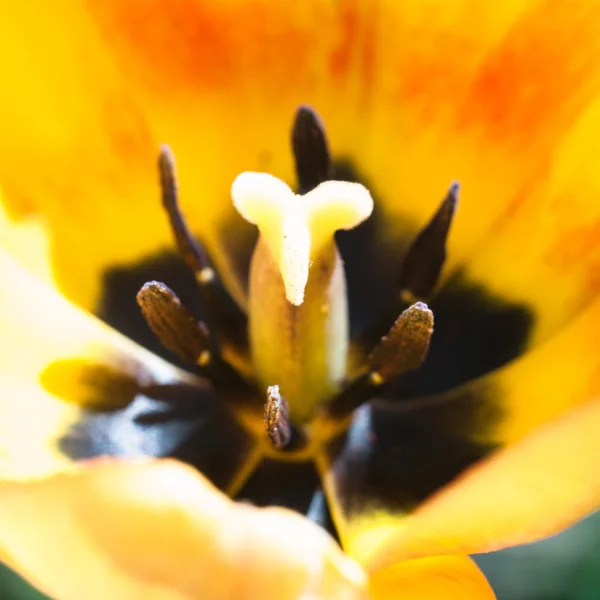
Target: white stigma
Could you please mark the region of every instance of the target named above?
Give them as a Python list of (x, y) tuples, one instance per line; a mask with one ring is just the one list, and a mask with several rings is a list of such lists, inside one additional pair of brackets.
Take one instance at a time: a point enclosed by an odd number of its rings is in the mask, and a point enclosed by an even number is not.
[(342, 229), (352, 229), (369, 217), (373, 209), (373, 201), (367, 189), (362, 184), (337, 181), (325, 181), (305, 195), (296, 195), (286, 183), (267, 173), (244, 172), (235, 179), (231, 191), (234, 205), (243, 218), (258, 227), (260, 233), (281, 273), (288, 301), (297, 306), (302, 305), (311, 262), (333, 238), (335, 231)]

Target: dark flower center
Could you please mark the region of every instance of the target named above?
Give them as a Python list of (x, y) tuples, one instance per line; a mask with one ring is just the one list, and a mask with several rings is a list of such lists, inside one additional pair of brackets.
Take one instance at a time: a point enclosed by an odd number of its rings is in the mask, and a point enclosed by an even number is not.
[[(286, 398), (279, 393), (279, 383), (285, 386), (286, 381), (271, 381), (266, 393), (256, 388), (257, 382), (251, 370), (237, 371), (235, 366), (241, 352), (248, 364), (248, 341), (238, 339), (231, 339), (228, 330), (219, 323), (217, 276), (205, 250), (193, 236), (179, 209), (174, 160), (167, 146), (160, 151), (159, 166), (163, 206), (167, 212), (179, 253), (195, 278), (203, 295), (209, 323), (198, 321), (165, 284), (154, 281), (145, 284), (137, 295), (138, 303), (148, 324), (163, 346), (176, 353), (186, 362), (195, 365), (210, 379), (220, 396), (236, 402), (235, 395), (227, 392), (232, 386), (249, 388), (241, 397), (252, 398), (264, 405), (264, 434), (276, 450), (298, 450), (309, 444), (310, 432), (306, 424), (318, 415), (313, 409), (298, 421), (294, 422)], [(433, 313), (420, 299), (427, 299), (435, 289), (444, 263), (446, 240), (457, 203), (458, 184), (453, 184), (431, 221), (420, 231), (406, 253), (399, 275), (398, 298), (391, 310), (402, 304), (412, 304), (400, 312), (386, 335), (379, 340), (362, 362), (338, 386), (339, 390), (317, 409), (327, 417), (345, 423), (356, 408), (371, 398), (376, 390), (405, 373), (418, 368), (426, 358), (433, 329)], [(291, 136), (300, 193), (308, 193), (333, 176), (325, 132), (318, 117), (310, 108), (302, 107), (296, 113)], [(321, 315), (304, 317), (296, 307), (275, 305), (283, 314), (276, 322), (295, 329), (311, 329), (313, 321)], [(318, 263), (311, 270), (311, 278), (331, 277), (317, 293), (333, 294), (331, 269)], [(299, 331), (291, 334), (293, 344), (308, 343)], [(260, 343), (277, 345), (279, 340), (268, 336)], [(326, 352), (322, 358), (318, 348), (308, 348), (323, 361), (329, 358)], [(299, 378), (308, 380), (312, 374), (302, 371)], [(274, 291), (267, 289), (261, 293), (268, 298)], [(319, 321), (315, 328), (332, 327)], [(264, 275), (258, 285), (266, 285)], [(298, 354), (292, 347), (292, 358)], [(320, 338), (307, 336), (309, 341)], [(345, 294), (345, 284), (339, 293)], [(261, 321), (255, 327), (263, 327)]]
[[(317, 409), (314, 417), (334, 424), (329, 433), (334, 438), (346, 429), (351, 411), (376, 395), (400, 402), (423, 395), (447, 390), (502, 365), (517, 356), (525, 346), (533, 317), (529, 309), (489, 295), (484, 285), (471, 281), (464, 272), (457, 272), (441, 285), (438, 279), (444, 263), (446, 239), (456, 206), (457, 188), (453, 185), (428, 224), (409, 242), (399, 243), (399, 249), (385, 247), (377, 241), (386, 203), (375, 202), (375, 215), (356, 229), (335, 235), (346, 268), (352, 356), (357, 357), (338, 391)], [(163, 150), (160, 165), (163, 200), (182, 259), (164, 253), (132, 267), (120, 267), (106, 274), (105, 293), (99, 312), (106, 321), (159, 354), (171, 359), (174, 350), (184, 363), (210, 380), (222, 404), (251, 413), (264, 442), (272, 449), (239, 494), (260, 504), (283, 504), (304, 510), (317, 482), (310, 460), (310, 427), (291, 418), (283, 381), (268, 381), (269, 386), (281, 386), (281, 391), (257, 384), (252, 367), (247, 316), (226, 293), (205, 249), (189, 232), (177, 206), (177, 193), (172, 157)], [(304, 194), (329, 179), (353, 181), (364, 180), (349, 161), (331, 161), (324, 130), (312, 109), (299, 108), (291, 133), (299, 191)], [(236, 430), (228, 425), (203, 434), (202, 451), (192, 438), (174, 454), (198, 466), (220, 486), (219, 469), (196, 458), (208, 446), (217, 448), (224, 437), (235, 440)], [(151, 338), (131, 298), (148, 279), (165, 281), (148, 285), (138, 295), (148, 322), (163, 344), (162, 348)], [(409, 445), (417, 432), (409, 424), (401, 431), (386, 430), (385, 445), (400, 437)], [(469, 402), (457, 407), (453, 419), (471, 423), (478, 404)], [(236, 228), (234, 235), (240, 236), (250, 255), (256, 236), (249, 228)], [(180, 418), (189, 404), (173, 405)], [(214, 455), (220, 469), (227, 458)], [(94, 447), (85, 451), (87, 456), (100, 451)], [(433, 314), (436, 328), (430, 341)], [(174, 390), (173, 399), (185, 393)], [(419, 449), (430, 442), (421, 439)]]

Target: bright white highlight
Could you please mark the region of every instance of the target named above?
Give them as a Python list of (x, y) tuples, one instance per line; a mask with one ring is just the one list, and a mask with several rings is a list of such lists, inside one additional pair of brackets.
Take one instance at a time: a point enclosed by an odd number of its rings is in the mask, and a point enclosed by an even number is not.
[(234, 205), (243, 218), (257, 227), (281, 273), (288, 301), (297, 306), (303, 303), (305, 289), (308, 279), (310, 263), (332, 239), (335, 232), (340, 229), (352, 229), (369, 217), (373, 209), (373, 201), (367, 189), (360, 184), (347, 182), (329, 181), (322, 183), (304, 196), (294, 194), (287, 184), (272, 175), (264, 173), (244, 172), (235, 179), (231, 191)]

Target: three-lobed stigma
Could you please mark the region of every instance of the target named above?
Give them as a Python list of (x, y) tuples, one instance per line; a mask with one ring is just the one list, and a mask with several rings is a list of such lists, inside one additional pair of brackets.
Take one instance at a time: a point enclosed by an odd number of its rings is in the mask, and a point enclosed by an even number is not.
[(354, 228), (370, 216), (373, 209), (373, 201), (367, 189), (362, 184), (339, 181), (325, 181), (304, 195), (296, 195), (287, 184), (270, 174), (247, 172), (239, 175), (233, 183), (231, 192), (234, 205), (243, 218), (257, 226), (273, 260), (278, 266), (285, 288), (287, 300), (296, 307), (303, 303), (310, 265), (322, 253), (328, 243), (333, 243), (333, 235), (337, 230)]

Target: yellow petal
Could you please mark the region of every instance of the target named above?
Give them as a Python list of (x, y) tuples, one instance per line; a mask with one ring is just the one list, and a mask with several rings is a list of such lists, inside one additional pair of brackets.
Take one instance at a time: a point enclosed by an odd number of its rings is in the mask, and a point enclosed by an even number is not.
[[(178, 158), (183, 204), (194, 229), (206, 236), (212, 249), (243, 250), (242, 235), (232, 235), (232, 211), (226, 200), (230, 184), (241, 170), (267, 170), (292, 183), (292, 165), (287, 135), (296, 105), (311, 102), (327, 122), (333, 156), (349, 159), (371, 185), (400, 231), (414, 231), (425, 222), (450, 180), (461, 179), (464, 191), (449, 254), (455, 266), (480, 254), (480, 244), (503, 230), (517, 209), (549, 223), (532, 235), (523, 226), (506, 228), (509, 245), (499, 244), (472, 266), (473, 274), (487, 277), (501, 267), (495, 288), (540, 307), (540, 337), (559, 326), (566, 316), (558, 299), (550, 303), (539, 291), (546, 285), (525, 285), (526, 279), (556, 285), (566, 256), (558, 250), (552, 267), (542, 259), (565, 238), (552, 225), (561, 221), (565, 208), (554, 209), (563, 191), (572, 195), (573, 203), (587, 207), (600, 190), (593, 170), (598, 72), (598, 9), (595, 4), (520, 0), (483, 4), (477, 0), (406, 2), (304, 2), (293, 7), (240, 0), (225, 5), (197, 2), (146, 5), (144, 11), (118, 2), (88, 3), (64, 0), (49, 9), (42, 1), (29, 11), (16, 4), (4, 11), (0, 32), (3, 52), (0, 60), (6, 91), (0, 122), (4, 135), (0, 175), (14, 214), (46, 213), (53, 232), (53, 256), (59, 282), (69, 296), (94, 309), (102, 295), (99, 274), (112, 266), (135, 263), (172, 243), (158, 201), (155, 155), (159, 142), (170, 142)], [(560, 297), (570, 306), (586, 301), (584, 266), (575, 269)], [(513, 284), (513, 252), (524, 236), (530, 246)], [(224, 273), (238, 297), (243, 296), (242, 284), (229, 271)], [(590, 222), (591, 212), (571, 219), (570, 230)], [(222, 253), (215, 254), (219, 267), (227, 263)], [(265, 98), (278, 98), (267, 110)], [(314, 30), (316, 21), (327, 36)]]
[[(160, 206), (156, 158), (160, 142), (170, 142), (177, 158), (181, 183), (182, 205), (194, 230), (201, 233), (212, 249), (245, 247), (239, 234), (232, 235), (231, 218), (242, 224), (228, 201), (230, 186), (239, 171), (268, 169), (291, 181), (292, 167), (288, 136), (294, 110), (300, 101), (309, 99), (305, 83), (314, 77), (308, 63), (321, 64), (322, 56), (340, 52), (328, 36), (314, 36), (314, 20), (341, 30), (338, 8), (313, 2), (294, 9), (237, 1), (227, 6), (199, 3), (145, 6), (144, 11), (111, 3), (98, 7), (75, 0), (63, 0), (50, 11), (42, 2), (27, 12), (16, 6), (5, 10), (0, 28), (3, 49), (0, 67), (8, 89), (0, 122), (5, 129), (0, 174), (12, 214), (44, 213), (51, 227), (53, 255), (58, 281), (68, 296), (87, 308), (96, 309), (102, 295), (100, 276), (115, 265), (130, 265), (174, 245)], [(298, 85), (281, 87), (281, 76), (292, 66), (304, 70)], [(275, 84), (279, 90), (277, 104), (266, 113), (264, 99)], [(243, 295), (231, 269), (221, 269), (237, 296)], [(329, 87), (326, 74), (321, 74), (318, 97)], [(217, 267), (227, 266), (227, 258), (216, 252)], [(274, 60), (284, 47), (291, 50), (284, 61)], [(307, 62), (299, 46), (310, 50), (315, 59)], [(169, 48), (169, 52), (156, 54), (157, 47)]]
[[(502, 298), (506, 298), (535, 307), (535, 321), (530, 345), (546, 339), (570, 321), (573, 312), (583, 310), (597, 295), (599, 290), (600, 248), (598, 241), (598, 229), (600, 222), (600, 176), (595, 166), (595, 158), (600, 152), (600, 143), (597, 133), (600, 129), (600, 98), (595, 97), (576, 118), (556, 149), (552, 161), (537, 181), (521, 192), (506, 209), (487, 242), (471, 254), (466, 273), (477, 280), (485, 280), (489, 290)], [(600, 29), (600, 15), (590, 17)], [(600, 47), (595, 55), (600, 56)]]
[(455, 393), (451, 392), (430, 402), (447, 402), (449, 411), (452, 405), (452, 398), (464, 395), (488, 399), (481, 402), (480, 427), (472, 438), (484, 443), (507, 444), (520, 440), (536, 427), (559, 416), (569, 408), (582, 404), (600, 393), (600, 356), (597, 351), (597, 341), (600, 334), (600, 299), (596, 299), (594, 303), (579, 314), (572, 314), (572, 322), (557, 335), (511, 364), (465, 386)]
[[(178, 381), (191, 384), (197, 382), (196, 378), (158, 358), (70, 304), (55, 291), (39, 282), (15, 262), (4, 250), (0, 250), (0, 281), (3, 292), (0, 304), (0, 327), (3, 333), (0, 343), (1, 373), (17, 380), (36, 382), (53, 379), (47, 371), (63, 361), (87, 363), (133, 376), (141, 386), (153, 383), (166, 384)], [(62, 381), (65, 399), (83, 404), (85, 399), (73, 389), (67, 391)]]
[(562, 418), (541, 428), (517, 444), (505, 449), (463, 474), (454, 484), (443, 490), (406, 519), (400, 528), (371, 558), (368, 564), (374, 570), (410, 557), (461, 552), (470, 553), (494, 550), (538, 540), (558, 532), (600, 507), (600, 442), (598, 436), (600, 424), (600, 401), (595, 400), (573, 410)]
[[(99, 454), (140, 455), (164, 455), (176, 451), (193, 433), (196, 440), (193, 452), (188, 448), (197, 464), (219, 485), (227, 487), (247, 461), (256, 461), (252, 450), (254, 442), (203, 381), (176, 368), (146, 351), (70, 304), (54, 290), (43, 285), (0, 250), (0, 331), (0, 472), (3, 477), (24, 478), (66, 468), (72, 460)], [(190, 407), (186, 419), (152, 418), (161, 414), (166, 405), (159, 394), (170, 392)], [(165, 398), (167, 408), (174, 405), (172, 400)], [(149, 398), (148, 385), (152, 385), (155, 390)], [(210, 452), (203, 451), (203, 444), (210, 448)]]
[[(458, 2), (399, 2), (393, 19), (382, 9), (370, 20), (377, 37), (378, 76), (370, 89), (374, 116), (367, 125), (370, 136), (359, 152), (376, 193), (383, 196), (386, 208), (406, 219), (412, 227), (422, 224), (451, 180), (461, 181), (461, 200), (449, 242), (447, 275), (462, 267), (475, 279), (484, 281), (490, 291), (533, 307), (536, 316), (532, 342), (541, 341), (566, 323), (572, 310), (581, 308), (598, 293), (598, 255), (595, 243), (600, 203), (600, 183), (594, 158), (598, 153), (600, 58), (600, 9), (596, 3), (515, 1), (499, 4), (465, 0)], [(390, 152), (389, 135), (396, 131), (398, 152)], [(392, 114), (394, 100), (397, 104), (396, 115)], [(412, 40), (400, 45), (398, 39)]]
[[(96, 409), (103, 398), (110, 402), (102, 390), (103, 384), (113, 382), (123, 393), (123, 402), (132, 401), (135, 394), (132, 387), (153, 381), (165, 383), (181, 380), (190, 382), (191, 378), (136, 346), (71, 306), (57, 294), (34, 279), (2, 251), (0, 255), (0, 283), (3, 293), (0, 302), (0, 369), (2, 418), (0, 428), (0, 468), (4, 476), (21, 477), (53, 469), (65, 464), (69, 458), (61, 451), (60, 442), (70, 429), (84, 419), (84, 408), (92, 403)], [(56, 378), (59, 370), (69, 377)], [(86, 377), (92, 372), (96, 374), (95, 380)]]
[[(556, 336), (507, 366), (452, 391), (434, 396), (400, 400), (390, 404), (375, 402), (357, 411), (345, 446), (333, 444), (320, 459), (320, 467), (332, 508), (332, 512), (346, 550), (358, 558), (368, 557), (404, 526), (407, 515), (441, 488), (450, 484), (462, 472), (498, 448), (526, 442), (537, 428), (558, 419), (569, 410), (582, 405), (600, 394), (600, 357), (597, 351), (597, 341), (600, 336), (600, 300), (598, 300)], [(563, 508), (555, 505), (555, 523), (577, 518), (568, 504)], [(420, 547), (420, 555), (440, 553), (437, 542), (430, 548)], [(570, 489), (566, 479), (564, 491), (576, 501), (581, 488)], [(449, 539), (447, 552), (466, 552), (464, 547), (456, 547)], [(553, 464), (550, 459), (544, 470), (554, 479)], [(587, 473), (591, 478), (595, 467), (590, 463)], [(585, 459), (579, 458), (576, 462), (585, 466)], [(561, 485), (558, 470), (555, 484)], [(576, 514), (582, 517), (589, 506)], [(510, 521), (511, 513), (507, 510), (504, 515)], [(594, 461), (590, 447), (588, 459)], [(503, 499), (497, 493), (490, 498)], [(494, 540), (487, 537), (491, 548)]]
[(282, 509), (259, 509), (230, 501), (193, 470), (174, 462), (126, 463), (100, 461), (87, 464), (74, 472), (24, 484), (0, 483), (0, 557), (45, 592), (60, 600), (117, 598), (121, 600), (148, 598), (155, 600), (262, 598), (266, 599), (329, 598), (351, 599), (361, 597), (367, 579), (360, 568), (343, 554), (332, 539), (322, 530), (299, 515)]
[[(1, 61), (1, 70), (14, 87), (7, 99), (4, 125), (12, 121), (14, 126), (6, 136), (2, 154), (5, 164), (0, 175), (12, 214), (42, 213), (46, 218), (52, 233), (51, 241), (58, 280), (75, 299), (90, 308), (94, 306), (100, 283), (98, 272), (117, 257), (125, 261), (148, 250), (148, 242), (154, 236), (155, 244), (168, 241), (168, 229), (158, 226), (160, 210), (151, 202), (157, 190), (152, 179), (140, 177), (140, 166), (149, 161), (148, 175), (154, 161), (153, 138), (127, 89), (121, 88), (110, 56), (104, 52), (85, 9), (79, 2), (66, 2), (51, 12), (40, 2), (35, 18), (16, 8), (8, 10), (2, 24), (3, 51), (14, 52), (14, 61)], [(137, 243), (129, 237), (127, 221), (136, 213), (142, 198), (149, 200), (145, 244)], [(111, 197), (117, 202), (129, 199), (121, 204), (123, 219), (118, 217), (116, 204), (106, 201)], [(23, 176), (27, 170), (36, 175), (29, 178)]]
[[(455, 410), (453, 415), (446, 412), (411, 409), (412, 401), (385, 402), (374, 400), (355, 411), (347, 436), (324, 446), (317, 462), (333, 519), (345, 551), (361, 562), (365, 561), (400, 528), (407, 515), (441, 487), (448, 483), (459, 473), (489, 453), (491, 447), (469, 440), (468, 433), (473, 425), (472, 405)], [(452, 431), (452, 425), (462, 423), (465, 430), (460, 434)]]
[(5, 209), (6, 201), (0, 188), (0, 247), (13, 256), (17, 256), (23, 265), (40, 279), (49, 284), (55, 285), (53, 269), (50, 256), (49, 234), (42, 215), (37, 215), (22, 219), (17, 222), (9, 218)]
[(395, 600), (399, 598), (403, 600), (418, 600), (426, 598), (430, 600), (452, 600), (456, 599), (473, 600), (494, 600), (495, 596), (485, 578), (471, 559), (465, 556), (445, 556), (409, 561), (392, 566), (373, 575), (370, 580), (370, 590), (374, 600)]

